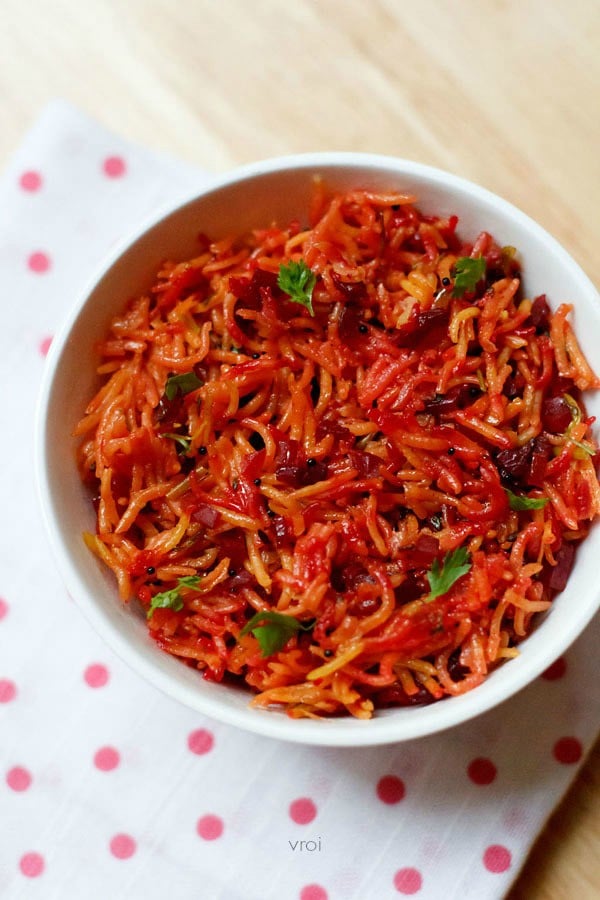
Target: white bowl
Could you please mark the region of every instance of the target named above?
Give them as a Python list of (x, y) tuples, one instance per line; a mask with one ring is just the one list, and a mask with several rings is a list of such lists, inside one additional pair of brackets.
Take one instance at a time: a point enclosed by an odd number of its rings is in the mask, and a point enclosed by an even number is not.
[[(591, 282), (564, 249), (543, 229), (515, 207), (486, 190), (451, 174), (409, 161), (365, 154), (325, 153), (274, 159), (241, 168), (219, 179), (198, 196), (162, 215), (132, 238), (111, 257), (78, 300), (66, 324), (51, 346), (39, 407), (37, 429), (37, 476), (43, 510), (53, 551), (66, 586), (91, 624), (131, 667), (166, 694), (203, 714), (266, 736), (310, 744), (346, 746), (375, 745), (415, 738), (462, 723), (502, 702), (535, 678), (576, 639), (600, 605), (600, 581), (597, 574), (600, 551), (600, 529), (594, 528), (578, 550), (577, 561), (566, 588), (532, 634), (520, 646), (520, 656), (495, 669), (483, 684), (466, 694), (426, 706), (379, 711), (373, 719), (293, 720), (280, 711), (249, 708), (250, 694), (244, 690), (208, 682), (195, 671), (158, 649), (147, 633), (145, 618), (119, 600), (113, 576), (84, 545), (81, 532), (95, 528), (94, 511), (77, 472), (72, 432), (96, 386), (94, 344), (105, 334), (109, 321), (130, 297), (150, 286), (158, 263), (165, 258), (186, 259), (193, 254), (198, 231), (217, 236), (295, 217), (305, 218), (314, 174), (321, 174), (330, 188), (395, 188), (416, 193), (421, 210), (443, 214), (458, 214), (460, 234), (473, 237), (482, 230), (490, 231), (499, 242), (517, 247), (523, 267), (526, 294), (531, 297), (545, 292), (552, 307), (566, 300), (575, 304), (574, 325), (585, 355), (595, 364), (600, 343), (600, 297)], [(587, 397), (589, 414), (600, 415), (600, 395)]]

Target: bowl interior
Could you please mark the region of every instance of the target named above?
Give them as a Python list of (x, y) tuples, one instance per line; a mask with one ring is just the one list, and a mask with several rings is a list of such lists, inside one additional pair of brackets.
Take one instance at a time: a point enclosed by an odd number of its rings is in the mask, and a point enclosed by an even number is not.
[[(425, 707), (384, 711), (369, 722), (346, 719), (326, 721), (292, 720), (280, 712), (248, 709), (249, 692), (204, 681), (197, 672), (158, 650), (148, 636), (142, 612), (119, 602), (113, 577), (84, 546), (81, 532), (94, 529), (94, 516), (89, 496), (78, 478), (71, 433), (96, 387), (96, 342), (105, 334), (109, 320), (135, 295), (148, 288), (162, 259), (186, 260), (197, 252), (196, 236), (202, 231), (214, 238), (276, 221), (305, 220), (315, 178), (320, 176), (331, 189), (368, 188), (401, 189), (415, 194), (422, 211), (458, 215), (461, 234), (474, 237), (481, 230), (489, 231), (501, 243), (517, 247), (523, 264), (526, 295), (547, 294), (551, 307), (565, 301), (574, 303), (574, 327), (593, 367), (600, 338), (600, 304), (597, 292), (576, 264), (550, 236), (518, 210), (484, 190), (445, 173), (405, 161), (348, 154), (327, 154), (274, 161), (240, 170), (154, 224), (113, 259), (82, 298), (51, 349), (39, 410), (38, 437), (38, 482), (52, 546), (65, 584), (94, 626), (124, 659), (162, 690), (203, 713), (269, 736), (310, 743), (346, 745), (375, 744), (417, 737), (463, 721), (495, 705), (536, 676), (573, 641), (598, 608), (600, 593), (594, 560), (600, 553), (600, 532), (596, 527), (579, 549), (577, 562), (566, 590), (556, 600), (542, 623), (521, 646), (521, 655), (493, 672), (483, 685), (468, 694)], [(600, 397), (589, 396), (587, 402), (589, 413), (600, 416)]]

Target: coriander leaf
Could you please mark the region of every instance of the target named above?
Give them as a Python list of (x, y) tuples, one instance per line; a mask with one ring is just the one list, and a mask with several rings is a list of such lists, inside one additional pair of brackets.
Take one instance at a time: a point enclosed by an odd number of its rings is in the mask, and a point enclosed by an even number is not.
[(520, 511), (534, 509), (540, 509), (546, 506), (548, 502), (548, 498), (533, 498), (526, 496), (514, 494), (511, 490), (505, 489), (508, 499), (510, 508), (516, 511)]
[(180, 611), (183, 607), (183, 601), (177, 587), (157, 594), (152, 599), (150, 607), (147, 613), (147, 618), (151, 618), (155, 610), (159, 608), (169, 608), (175, 611)]
[(291, 616), (267, 610), (256, 613), (241, 630), (239, 636), (242, 637), (251, 632), (259, 642), (263, 657), (267, 657), (281, 650), (292, 636), (300, 630), (308, 631), (313, 627), (314, 621), (303, 623)]
[(174, 441), (178, 444), (180, 448), (177, 452), (181, 454), (184, 454), (188, 452), (190, 448), (191, 442), (190, 438), (174, 433), (162, 433), (161, 436), (170, 439)]
[(151, 617), (155, 609), (160, 608), (169, 608), (179, 612), (184, 606), (182, 597), (180, 592), (181, 588), (192, 588), (197, 587), (201, 580), (199, 576), (183, 576), (178, 579), (177, 586), (171, 589), (156, 594), (152, 599), (150, 607), (147, 613), (147, 618)]
[(178, 586), (181, 587), (195, 588), (200, 584), (201, 580), (200, 576), (193, 575), (191, 576), (183, 576), (178, 579)]
[(478, 282), (484, 277), (486, 269), (486, 263), (484, 257), (459, 257), (456, 261), (454, 267), (454, 285), (452, 293), (452, 297), (457, 298), (463, 296), (465, 292), (471, 291), (475, 290)]
[(316, 276), (302, 259), (298, 262), (291, 261), (287, 264), (280, 264), (277, 282), (279, 287), (287, 294), (293, 302), (301, 304), (307, 308), (311, 316), (315, 316), (312, 304), (312, 295), (316, 282)]
[(262, 657), (269, 657), (283, 648), (289, 639), (296, 633), (296, 629), (288, 629), (272, 623), (256, 627), (252, 632), (258, 641), (261, 648), (261, 653)]
[(425, 574), (429, 582), (431, 590), (426, 602), (430, 602), (434, 599), (447, 593), (456, 581), (471, 569), (471, 565), (468, 552), (465, 547), (460, 547), (445, 555), (442, 568), (436, 558), (430, 571)]
[(169, 401), (174, 400), (177, 395), (183, 396), (193, 391), (202, 386), (204, 382), (196, 376), (195, 371), (171, 376), (166, 381), (164, 393)]

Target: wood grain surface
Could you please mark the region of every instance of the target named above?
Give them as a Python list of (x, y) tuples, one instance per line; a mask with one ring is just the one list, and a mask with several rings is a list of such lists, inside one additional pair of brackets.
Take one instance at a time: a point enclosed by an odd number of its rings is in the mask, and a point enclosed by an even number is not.
[[(124, 136), (211, 170), (223, 170), (235, 164), (289, 152), (342, 149), (389, 153), (440, 166), (476, 181), (518, 205), (554, 234), (598, 284), (600, 233), (600, 2), (596, 0), (374, 0), (214, 0), (0, 0), (0, 168), (48, 100), (62, 96)], [(600, 746), (595, 747), (577, 781), (542, 834), (510, 896), (511, 900), (589, 900), (600, 897)]]

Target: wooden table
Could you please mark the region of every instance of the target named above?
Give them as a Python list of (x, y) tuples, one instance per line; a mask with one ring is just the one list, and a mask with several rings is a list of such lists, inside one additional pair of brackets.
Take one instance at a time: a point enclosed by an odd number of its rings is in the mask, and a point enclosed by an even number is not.
[[(121, 134), (211, 170), (222, 170), (239, 163), (282, 153), (331, 149), (360, 150), (393, 154), (440, 166), (476, 181), (512, 201), (550, 229), (593, 278), (598, 276), (600, 140), (600, 4), (595, 0), (420, 0), (416, 3), (388, 0), (296, 0), (286, 4), (272, 0), (83, 0), (0, 0), (0, 167), (49, 98), (63, 96)], [(596, 747), (566, 800), (548, 824), (510, 897), (514, 900), (584, 900), (600, 896), (600, 746)]]

